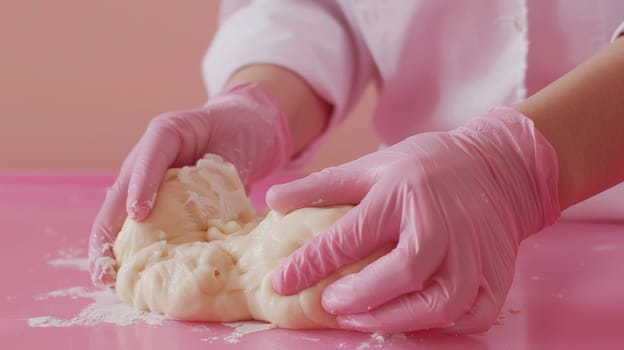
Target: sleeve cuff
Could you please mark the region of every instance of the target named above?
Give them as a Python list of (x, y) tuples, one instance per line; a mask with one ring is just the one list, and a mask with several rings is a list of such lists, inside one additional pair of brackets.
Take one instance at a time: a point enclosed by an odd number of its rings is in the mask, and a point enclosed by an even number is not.
[(611, 39), (611, 43), (612, 43), (621, 36), (624, 35), (624, 22), (622, 22), (618, 28), (616, 30), (613, 35)]
[(206, 87), (211, 96), (221, 92), (231, 75), (244, 66), (255, 64), (272, 64), (286, 68), (301, 76), (318, 95), (333, 106), (332, 114), (324, 131), (319, 137), (285, 167), (292, 169), (299, 168), (310, 160), (327, 133), (331, 130), (344, 118), (351, 103), (354, 79), (359, 77), (352, 40), (339, 20), (326, 8), (319, 5), (295, 6), (295, 2), (283, 1), (277, 6), (257, 5), (251, 4), (234, 12), (223, 22), (202, 63), (202, 71)]

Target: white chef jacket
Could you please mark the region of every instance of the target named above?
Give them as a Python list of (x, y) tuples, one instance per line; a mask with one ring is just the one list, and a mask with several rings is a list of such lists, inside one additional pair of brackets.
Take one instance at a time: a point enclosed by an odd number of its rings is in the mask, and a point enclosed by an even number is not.
[[(212, 94), (220, 92), (231, 75), (241, 67), (256, 63), (268, 63), (285, 67), (303, 77), (318, 95), (334, 106), (327, 131), (331, 129), (345, 117), (367, 84), (372, 81), (379, 85), (379, 99), (373, 120), (375, 132), (382, 144), (389, 145), (422, 131), (452, 129), (495, 105), (512, 105), (556, 79), (595, 53), (624, 31), (624, 0), (285, 0), (225, 0), (222, 5), (219, 29), (203, 61), (202, 70), (207, 89)], [(315, 142), (304, 154), (308, 154), (317, 147)]]

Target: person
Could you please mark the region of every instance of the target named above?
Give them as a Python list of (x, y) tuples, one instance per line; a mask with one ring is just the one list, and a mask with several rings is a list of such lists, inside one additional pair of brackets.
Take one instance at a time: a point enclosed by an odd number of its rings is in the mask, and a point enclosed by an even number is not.
[(114, 274), (104, 262), (112, 257), (111, 245), (125, 216), (142, 221), (149, 214), (159, 184), (167, 168), (192, 164), (207, 152), (219, 154), (236, 166), (246, 186), (284, 167), (299, 167), (346, 114), (368, 84), (374, 82), (380, 93), (373, 126), (384, 147), (361, 158), (270, 189), (265, 200), (273, 210), (287, 211), (306, 206), (356, 205), (351, 211), (325, 232), (293, 253), (275, 272), (272, 286), (279, 294), (290, 295), (308, 287), (339, 268), (359, 260), (384, 246), (391, 250), (359, 272), (340, 279), (323, 290), (322, 306), (335, 315), (341, 328), (363, 331), (401, 332), (437, 328), (452, 332), (486, 331), (496, 319), (512, 282), (517, 249), (524, 239), (556, 221), (564, 209), (624, 180), (624, 39), (617, 39), (624, 30), (624, 1), (590, 1), (491, 0), (481, 1), (377, 1), (373, 0), (313, 1), (223, 1), (220, 27), (203, 62), (204, 79), (211, 96), (203, 107), (156, 116), (125, 160), (115, 183), (109, 190), (91, 231), (89, 257), (92, 280), (99, 285), (114, 283)]

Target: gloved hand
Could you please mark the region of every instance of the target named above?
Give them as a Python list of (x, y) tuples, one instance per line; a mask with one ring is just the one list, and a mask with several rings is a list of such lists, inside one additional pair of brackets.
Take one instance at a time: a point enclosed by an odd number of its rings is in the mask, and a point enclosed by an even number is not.
[(159, 115), (151, 121), (144, 134), (125, 160), (114, 184), (108, 191), (103, 204), (93, 224), (89, 244), (89, 266), (93, 283), (97, 285), (114, 285), (115, 273), (112, 246), (123, 222), (127, 216), (139, 221), (147, 217), (153, 205), (158, 188), (168, 168), (193, 164), (207, 153), (217, 154), (235, 165), (243, 182), (247, 185), (281, 167), (287, 162), (291, 152), (291, 139), (285, 117), (271, 97), (257, 83), (245, 83), (236, 86), (208, 101), (202, 108)]
[(299, 207), (350, 204), (357, 205), (329, 229), (291, 255), (276, 271), (273, 278), (273, 287), (279, 294), (291, 294), (311, 286), (338, 268), (362, 259), (383, 246), (391, 245), (395, 248), (357, 273), (340, 278), (323, 291), (322, 304), (327, 311), (336, 315), (341, 328), (363, 331), (404, 332), (440, 327), (453, 332), (474, 332), (487, 330), (495, 320), (504, 302), (512, 281), (517, 248), (523, 239), (555, 221), (560, 213), (557, 195), (558, 165), (555, 150), (534, 127), (532, 121), (511, 108), (499, 107), (451, 132), (426, 133), (411, 137), (393, 146), (337, 167), (327, 169), (297, 181), (271, 188), (267, 195), (268, 205), (274, 210), (289, 211)]

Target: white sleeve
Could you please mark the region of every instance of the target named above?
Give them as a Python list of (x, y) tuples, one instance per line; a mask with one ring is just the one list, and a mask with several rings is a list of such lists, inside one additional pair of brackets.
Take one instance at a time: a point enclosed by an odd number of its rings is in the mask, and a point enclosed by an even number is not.
[(330, 126), (342, 118), (361, 93), (372, 74), (372, 61), (367, 51), (362, 49), (362, 44), (358, 41), (335, 0), (235, 0), (223, 2), (221, 10), (220, 27), (202, 63), (202, 71), (205, 84), (209, 94), (213, 95), (221, 91), (231, 75), (243, 66), (258, 63), (272, 64), (284, 67), (300, 75), (315, 91), (321, 97), (334, 107)]
[(613, 42), (620, 36), (624, 35), (624, 22), (622, 22), (618, 28), (616, 30), (613, 35), (611, 39), (611, 42)]

